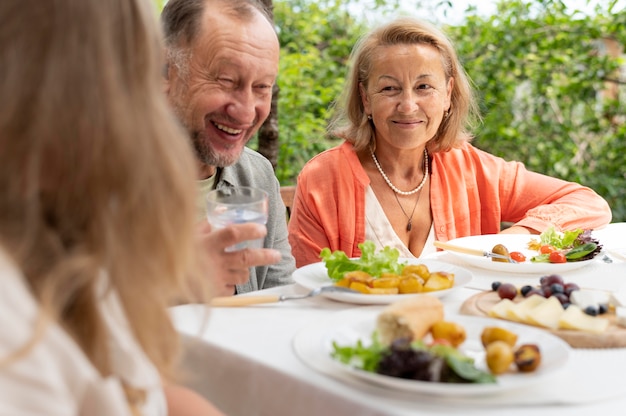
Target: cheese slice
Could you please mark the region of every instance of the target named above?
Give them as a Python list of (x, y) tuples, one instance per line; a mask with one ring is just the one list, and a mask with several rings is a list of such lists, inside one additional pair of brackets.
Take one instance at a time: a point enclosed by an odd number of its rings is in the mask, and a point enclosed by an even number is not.
[(533, 309), (546, 301), (545, 297), (538, 295), (532, 295), (524, 299), (520, 302), (516, 304), (510, 309), (506, 311), (507, 315), (507, 319), (514, 321), (523, 323), (527, 322), (528, 318), (528, 313)]
[(610, 295), (609, 302), (612, 306), (616, 307), (626, 307), (626, 290), (622, 289), (616, 292), (612, 292)]
[(527, 313), (527, 322), (532, 324), (551, 329), (558, 329), (559, 324), (559, 320), (564, 311), (563, 307), (556, 297), (548, 297), (545, 301), (529, 310)]
[(586, 290), (582, 289), (574, 291), (570, 294), (570, 299), (571, 303), (576, 305), (583, 310), (590, 306), (596, 308), (597, 308), (602, 304), (607, 305), (609, 302), (609, 295), (605, 292)]
[(616, 323), (622, 327), (626, 327), (626, 307), (621, 306), (617, 306), (615, 309)]
[(497, 303), (490, 309), (488, 313), (491, 317), (503, 319), (508, 319), (507, 317), (510, 310), (517, 305), (509, 299), (506, 298), (501, 300)]
[(576, 305), (571, 304), (562, 314), (558, 322), (559, 328), (577, 330), (599, 334), (605, 332), (609, 325), (609, 320), (605, 318), (591, 316), (584, 313), (582, 309)]

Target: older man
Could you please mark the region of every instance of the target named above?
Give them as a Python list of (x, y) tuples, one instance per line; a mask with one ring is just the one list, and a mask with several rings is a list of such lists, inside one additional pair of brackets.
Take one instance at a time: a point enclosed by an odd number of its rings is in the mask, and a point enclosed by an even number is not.
[[(211, 230), (205, 219), (203, 226), (204, 243), (210, 254), (219, 294), (241, 293), (289, 283), (295, 266), (287, 238), (285, 208), (280, 197), (280, 187), (270, 163), (261, 155), (245, 146), (257, 131), (270, 112), (272, 89), (278, 73), (279, 43), (269, 16), (261, 4), (253, 0), (169, 0), (162, 14), (167, 50), (166, 91), (177, 116), (188, 131), (198, 158), (201, 213), (204, 212), (204, 196), (212, 189), (233, 186), (250, 186), (263, 189), (269, 193), (270, 209), (269, 218), (265, 228), (254, 224), (235, 225), (219, 230)], [(225, 252), (225, 248), (237, 242), (264, 236), (264, 249), (249, 249), (233, 252)]]

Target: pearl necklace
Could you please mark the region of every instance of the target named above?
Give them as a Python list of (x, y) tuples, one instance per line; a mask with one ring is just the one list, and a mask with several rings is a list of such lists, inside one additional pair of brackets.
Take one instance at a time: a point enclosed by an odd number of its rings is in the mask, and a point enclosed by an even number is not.
[(390, 180), (383, 170), (376, 157), (374, 152), (370, 146), (371, 156), (378, 170), (385, 181), (388, 185), (394, 192), (398, 194), (407, 196), (412, 195), (420, 191), (424, 186), (428, 178), (429, 173), (428, 166), (428, 153), (426, 149), (424, 149), (424, 175), (422, 180), (418, 186), (414, 189), (410, 191), (403, 191), (396, 187)]

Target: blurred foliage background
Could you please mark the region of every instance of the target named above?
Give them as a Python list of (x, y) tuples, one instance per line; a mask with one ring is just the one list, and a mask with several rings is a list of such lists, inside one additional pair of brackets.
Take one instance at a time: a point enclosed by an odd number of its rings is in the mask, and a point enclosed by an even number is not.
[[(459, 55), (477, 91), (484, 121), (475, 131), (474, 145), (509, 160), (519, 160), (532, 170), (587, 185), (606, 198), (613, 210), (613, 222), (626, 221), (626, 59), (624, 53), (626, 42), (626, 11), (623, 0), (595, 1), (592, 12), (567, 7), (562, 0), (496, 0), (496, 12), (486, 17), (471, 5), (464, 11), (462, 19), (446, 19), (452, 8), (452, 0), (273, 0), (274, 19), (281, 45), (278, 103), (279, 154), (274, 163), (277, 176), (282, 185), (293, 185), (302, 166), (314, 155), (339, 143), (324, 134), (333, 100), (339, 96), (348, 67), (351, 48), (360, 35), (374, 25), (398, 15), (410, 15), (426, 19), (443, 28), (455, 44)], [(267, 155), (253, 140), (249, 145)], [(165, 0), (153, 0), (161, 7)]]
[(607, 199), (613, 210), (613, 222), (626, 221), (626, 65), (623, 46), (626, 42), (626, 9), (617, 10), (617, 1), (610, 0), (596, 6), (592, 14), (568, 8), (559, 0), (507, 0), (497, 2), (497, 13), (484, 17), (472, 6), (466, 10), (462, 24), (446, 25), (445, 16), (452, 4), (446, 1), (274, 0), (274, 17), (281, 44), (278, 111), (280, 150), (275, 171), (282, 185), (294, 184), (301, 166), (315, 154), (339, 143), (324, 136), (331, 103), (338, 96), (346, 74), (350, 50), (359, 35), (376, 23), (400, 14), (424, 18), (437, 24), (445, 30), (456, 45), (458, 53), (478, 93), (484, 122), (475, 130), (474, 145), (509, 160), (523, 161), (528, 169), (587, 185)]

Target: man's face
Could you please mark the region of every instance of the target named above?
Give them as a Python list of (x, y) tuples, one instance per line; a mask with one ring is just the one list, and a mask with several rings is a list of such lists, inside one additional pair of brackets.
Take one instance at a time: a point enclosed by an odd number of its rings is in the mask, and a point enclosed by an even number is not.
[(231, 165), (237, 161), (246, 143), (250, 140), (270, 113), (272, 90), (278, 71), (279, 49), (278, 40), (270, 23), (259, 14), (248, 22), (235, 21), (223, 15), (209, 16), (212, 11), (208, 11), (203, 18), (203, 30), (188, 51), (188, 57), (181, 60), (183, 64), (180, 68), (170, 63), (168, 72), (167, 93), (175, 112), (189, 133), (206, 177), (214, 173), (213, 167)]

